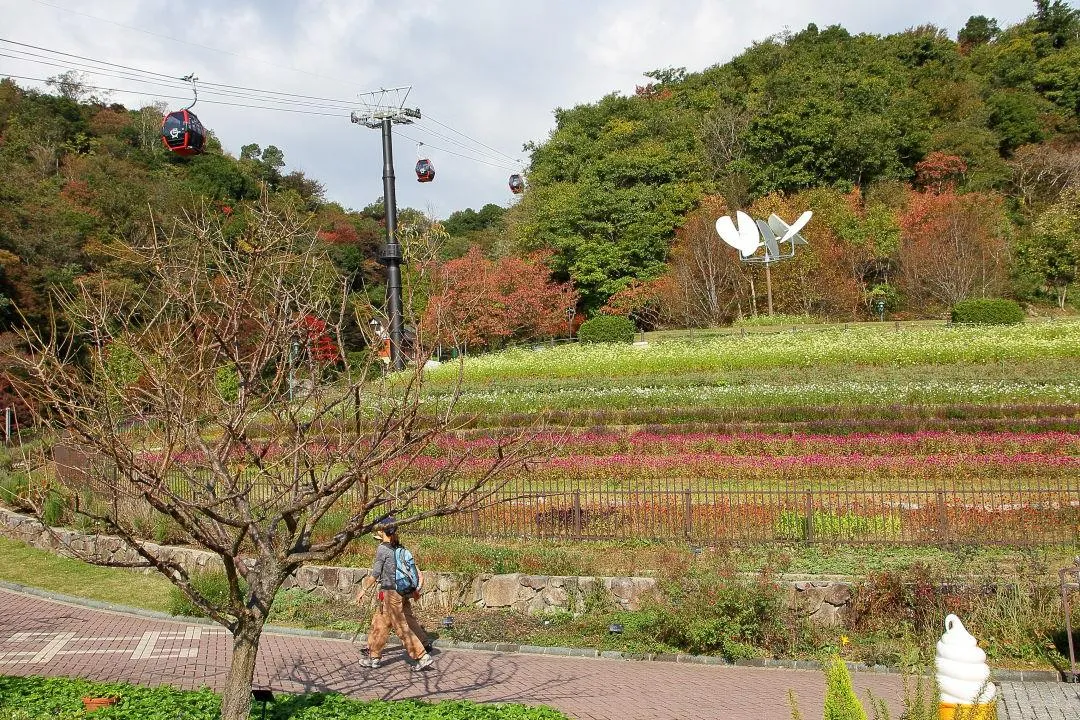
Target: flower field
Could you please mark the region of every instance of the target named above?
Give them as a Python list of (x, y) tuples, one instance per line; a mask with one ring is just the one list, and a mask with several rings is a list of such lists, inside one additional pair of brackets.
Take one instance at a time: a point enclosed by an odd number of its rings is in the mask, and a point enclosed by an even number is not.
[(499, 438), (545, 414), (550, 429), (535, 436), (543, 456), (508, 482), (501, 502), (452, 519), (429, 521), (430, 529), (502, 537), (683, 539), (691, 542), (930, 543), (1070, 544), (1080, 542), (1080, 320), (1060, 320), (1006, 327), (906, 326), (819, 327), (799, 332), (715, 336), (658, 342), (647, 346), (573, 346), (513, 350), (473, 358), (429, 372), (433, 400), (442, 400), (461, 370), (460, 409), (471, 429), (446, 438), (412, 472), (437, 469), (447, 456), (474, 455), (480, 459), (461, 468), (462, 480), (477, 472)]
[[(463, 365), (463, 380), (468, 386), (539, 378), (603, 379), (657, 374), (720, 373), (731, 370), (777, 368), (818, 368), (831, 365), (937, 365), (1058, 358), (1080, 358), (1080, 320), (1058, 320), (1051, 322), (1005, 326), (964, 327), (958, 326), (917, 326), (894, 330), (887, 328), (825, 326), (802, 332), (715, 336), (698, 340), (673, 340), (636, 348), (619, 345), (566, 345), (552, 348), (516, 349), (470, 358)], [(457, 380), (458, 366), (452, 363), (427, 373), (431, 383), (451, 384)]]

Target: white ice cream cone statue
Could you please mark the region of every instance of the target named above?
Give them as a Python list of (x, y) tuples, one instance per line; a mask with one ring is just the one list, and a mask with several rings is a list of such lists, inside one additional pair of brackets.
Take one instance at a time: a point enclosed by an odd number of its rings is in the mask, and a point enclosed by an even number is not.
[(936, 659), (936, 677), (940, 693), (939, 714), (940, 720), (994, 720), (996, 716), (996, 688), (990, 681), (990, 672), (984, 651), (978, 647), (976, 638), (969, 634), (957, 616), (949, 614), (944, 622), (946, 630), (937, 644)]

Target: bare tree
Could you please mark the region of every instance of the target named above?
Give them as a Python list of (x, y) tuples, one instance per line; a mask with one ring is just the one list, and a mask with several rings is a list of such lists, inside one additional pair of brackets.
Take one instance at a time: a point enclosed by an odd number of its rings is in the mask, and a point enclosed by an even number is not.
[(712, 197), (703, 200), (700, 208), (689, 216), (678, 230), (670, 261), (670, 276), (688, 305), (683, 310), (693, 322), (706, 325), (717, 325), (732, 318), (742, 307), (742, 278), (745, 271), (738, 259), (737, 252), (722, 242), (715, 229), (716, 218), (726, 214), (726, 206), (722, 198)]
[[(155, 568), (232, 635), (232, 656), (222, 701), (223, 720), (247, 719), (258, 644), (273, 600), (282, 583), (304, 563), (329, 563), (391, 510), (402, 526), (471, 509), (493, 500), (511, 470), (522, 465), (531, 450), (520, 434), (478, 459), (451, 455), (436, 464), (416, 462), (452, 424), (453, 406), (428, 407), (420, 367), (383, 378), (348, 366), (341, 355), (341, 325), (347, 307), (346, 282), (336, 273), (310, 231), (265, 207), (234, 212), (229, 233), (207, 213), (189, 217), (167, 234), (155, 228), (123, 248), (124, 259), (143, 281), (142, 289), (119, 295), (96, 276), (59, 301), (80, 342), (24, 331), (31, 354), (15, 360), (30, 379), (21, 388), (49, 412), (38, 420), (67, 435), (64, 442), (103, 461), (85, 469), (78, 487), (68, 488), (77, 512), (119, 536), (142, 560), (127, 565)], [(229, 584), (229, 599), (220, 605), (201, 594), (187, 569), (148, 543), (126, 508), (135, 500), (175, 525), (184, 540), (217, 554)], [(312, 328), (323, 328), (337, 340), (335, 358), (326, 359), (327, 337), (312, 338)], [(334, 384), (322, 382), (330, 364), (345, 368)], [(143, 424), (139, 433), (127, 429), (135, 418)], [(468, 458), (469, 472), (458, 473)]]
[(909, 296), (935, 302), (947, 307), (967, 298), (994, 296), (1006, 286), (1008, 258), (1007, 225), (1000, 197), (976, 193), (957, 195), (949, 193), (915, 193), (901, 219), (902, 233), (899, 255), (901, 285)]
[(1070, 186), (1080, 185), (1080, 146), (1058, 146), (1047, 144), (1023, 145), (1015, 151), (1011, 164), (1013, 171), (1013, 183), (1025, 206), (1029, 206), (1055, 202), (1063, 191)]

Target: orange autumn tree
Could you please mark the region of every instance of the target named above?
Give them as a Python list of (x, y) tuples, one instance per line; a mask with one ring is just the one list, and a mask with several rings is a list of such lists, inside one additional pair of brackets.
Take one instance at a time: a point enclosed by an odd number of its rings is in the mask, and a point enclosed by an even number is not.
[(551, 280), (547, 254), (537, 254), (527, 257), (507, 257), (495, 260), (485, 258), (478, 247), (473, 246), (464, 257), (447, 262), (432, 273), (432, 290), (421, 324), (425, 344), (472, 348), (496, 348), (511, 342), (550, 337), (566, 330), (566, 308), (577, 306), (578, 294), (569, 283), (557, 283)]
[(958, 194), (949, 189), (942, 192), (912, 192), (907, 208), (900, 218), (901, 238), (898, 256), (902, 289), (907, 297), (915, 300), (947, 307), (967, 298), (995, 296), (1005, 290), (1007, 283), (1008, 241), (1007, 234), (1008, 223), (1001, 196), (991, 193), (974, 193)]

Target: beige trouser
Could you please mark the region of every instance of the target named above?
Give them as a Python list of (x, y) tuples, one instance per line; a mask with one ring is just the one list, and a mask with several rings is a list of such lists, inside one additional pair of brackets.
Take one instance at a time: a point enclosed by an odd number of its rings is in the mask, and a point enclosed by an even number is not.
[(424, 644), (427, 639), (426, 634), (416, 619), (412, 611), (410, 600), (393, 590), (382, 590), (382, 599), (373, 616), (368, 638), (368, 651), (370, 657), (380, 657), (387, 641), (391, 627), (401, 641), (410, 657), (415, 660), (421, 658), (425, 653)]

